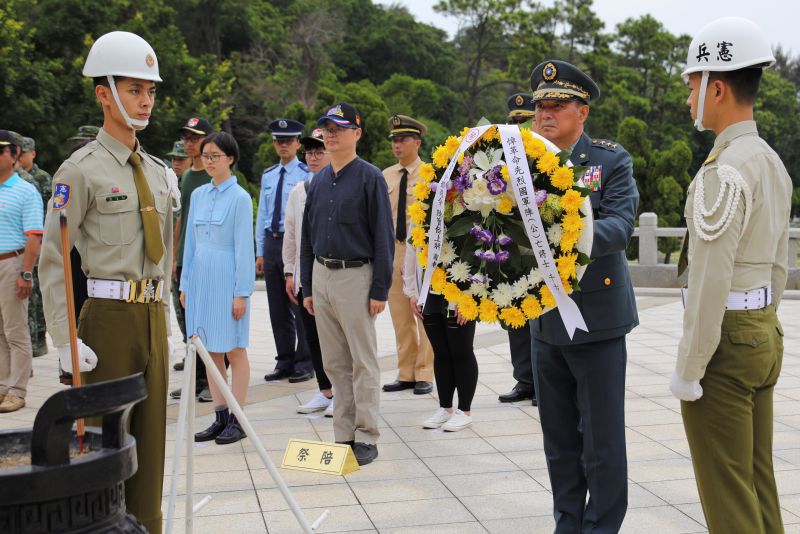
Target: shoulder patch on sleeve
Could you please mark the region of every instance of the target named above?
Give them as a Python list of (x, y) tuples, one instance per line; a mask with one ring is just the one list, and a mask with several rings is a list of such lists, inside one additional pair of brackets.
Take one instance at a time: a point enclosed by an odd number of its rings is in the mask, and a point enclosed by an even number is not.
[(299, 162), (299, 168), (306, 172), (311, 172), (307, 165), (303, 162)]
[(60, 182), (56, 182), (53, 187), (53, 210), (60, 210), (67, 206), (70, 197), (71, 189), (70, 185)]
[(592, 146), (602, 148), (613, 152), (617, 152), (620, 148), (619, 144), (608, 140), (602, 139), (592, 139)]

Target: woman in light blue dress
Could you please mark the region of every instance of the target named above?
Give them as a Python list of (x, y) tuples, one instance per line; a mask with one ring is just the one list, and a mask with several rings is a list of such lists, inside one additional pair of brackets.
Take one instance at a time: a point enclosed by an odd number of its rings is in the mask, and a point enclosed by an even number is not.
[[(238, 183), (231, 170), (239, 156), (238, 146), (233, 136), (221, 131), (207, 136), (201, 146), (203, 164), (213, 181), (193, 191), (188, 218), (180, 286), (180, 299), (186, 310), (185, 316), (188, 336), (196, 334), (204, 343), (221, 374), (227, 377), (224, 359), (227, 354), (232, 374), (232, 391), (238, 403), (244, 405), (249, 384), (250, 370), (246, 348), (249, 341), (249, 318), (250, 296), (254, 290), (255, 264), (253, 233), (253, 210), (251, 197)], [(215, 420), (209, 428), (195, 435), (195, 441), (215, 440), (218, 444), (234, 443), (246, 436), (235, 416), (230, 412), (219, 389), (209, 375), (208, 380), (215, 408)]]

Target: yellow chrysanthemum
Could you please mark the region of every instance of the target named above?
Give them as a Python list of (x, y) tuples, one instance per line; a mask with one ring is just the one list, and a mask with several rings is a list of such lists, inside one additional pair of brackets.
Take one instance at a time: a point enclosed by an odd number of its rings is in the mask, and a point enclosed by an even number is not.
[(438, 293), (442, 293), (445, 287), (446, 282), (446, 273), (441, 267), (436, 267), (432, 275), (431, 279), (430, 286), (432, 290)]
[(446, 168), (450, 158), (447, 149), (444, 145), (440, 145), (434, 151), (432, 159), (435, 166), (442, 169)]
[(556, 306), (556, 302), (554, 297), (547, 285), (543, 284), (540, 289), (540, 297), (541, 305), (545, 308), (551, 308)]
[(504, 164), (501, 169), (501, 175), (503, 179), (507, 182), (510, 180), (510, 173), (508, 167)]
[(497, 321), (498, 317), (498, 305), (493, 301), (485, 298), (481, 300), (479, 307), (479, 318), (481, 322), (489, 323), (493, 323)]
[(571, 232), (563, 232), (561, 241), (559, 245), (562, 252), (568, 252), (572, 250), (575, 246), (580, 236), (580, 232), (569, 231)]
[(558, 189), (562, 191), (565, 191), (573, 186), (574, 182), (574, 173), (571, 167), (561, 166), (554, 171), (551, 176), (551, 184)]
[(529, 129), (521, 129), (521, 135), (526, 155), (529, 157), (537, 159), (541, 157), (546, 151), (546, 147), (543, 141), (533, 136)]
[(457, 304), (461, 294), (461, 291), (455, 283), (451, 282), (447, 282), (441, 292), (443, 297), (449, 302)]
[(538, 158), (537, 164), (537, 168), (540, 172), (544, 173), (549, 174), (553, 173), (560, 165), (560, 161), (558, 157), (551, 152), (545, 152), (542, 156)]
[(507, 196), (502, 196), (498, 201), (496, 205), (496, 210), (503, 214), (510, 214), (514, 206), (514, 202)]
[(411, 243), (413, 246), (418, 248), (422, 246), (426, 243), (426, 232), (424, 228), (420, 226), (414, 226), (411, 231)]
[(572, 288), (570, 280), (562, 276), (561, 278), (562, 284), (565, 290), (565, 293), (568, 295), (572, 293)]
[(457, 162), (459, 165), (462, 164), (465, 154), (465, 152), (461, 152), (458, 157)]
[(462, 316), (468, 320), (474, 320), (478, 317), (479, 311), (478, 304), (472, 296), (466, 293), (462, 292), (457, 302), (458, 310)]
[(503, 308), (500, 313), (500, 317), (507, 326), (513, 328), (519, 328), (525, 326), (527, 322), (524, 314), (516, 305), (511, 307)]
[(419, 266), (423, 268), (427, 266), (428, 258), (428, 244), (424, 244), (417, 252), (417, 262)]
[(459, 135), (459, 136), (463, 141), (464, 136), (472, 129), (469, 127), (464, 127), (461, 131)]
[(583, 226), (583, 221), (578, 213), (569, 213), (564, 216), (562, 227), (565, 232), (575, 232), (579, 231)]
[(490, 142), (499, 139), (499, 133), (496, 127), (492, 126), (493, 127), (488, 128), (481, 137), (481, 141)]
[(576, 275), (576, 269), (577, 253), (565, 253), (567, 254), (562, 254), (556, 258), (558, 272), (562, 279), (568, 279)]
[(459, 147), (461, 142), (457, 137), (453, 136), (449, 136), (445, 142), (445, 146), (448, 154), (448, 158), (452, 158), (456, 153)]
[(541, 315), (543, 311), (541, 305), (536, 297), (528, 295), (521, 303), (521, 308), (526, 317), (530, 320), (535, 319)]
[(435, 170), (433, 166), (429, 163), (425, 163), (420, 166), (419, 171), (420, 178), (426, 182), (431, 182), (435, 177)]
[(425, 221), (426, 215), (426, 210), (424, 204), (420, 202), (416, 202), (409, 205), (408, 212), (411, 220), (414, 225), (421, 225)]
[(420, 180), (414, 185), (412, 192), (415, 198), (420, 201), (426, 200), (430, 195), (431, 189), (427, 182)]
[(583, 198), (579, 192), (571, 189), (570, 188), (562, 197), (560, 201), (560, 205), (563, 210), (569, 214), (577, 213), (584, 202)]

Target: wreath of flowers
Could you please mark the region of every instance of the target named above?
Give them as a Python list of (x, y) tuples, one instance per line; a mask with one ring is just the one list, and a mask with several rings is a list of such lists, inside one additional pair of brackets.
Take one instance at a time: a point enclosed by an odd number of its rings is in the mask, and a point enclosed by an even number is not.
[[(518, 328), (556, 307), (556, 301), (541, 274), (517, 204), (497, 127), (492, 125), (476, 142), (459, 156), (446, 192), (444, 217), (445, 231), (439, 263), (432, 274), (430, 287), (433, 292), (439, 293), (467, 319), (491, 323), (499, 321), (508, 328)], [(591, 246), (591, 222), (587, 236), (585, 219), (592, 216), (587, 197), (591, 191), (575, 180), (575, 176), (583, 176), (584, 168), (567, 166), (570, 151), (555, 152), (548, 150), (544, 141), (527, 128), (520, 128), (521, 137), (530, 168), (535, 192), (534, 196), (562, 284), (568, 294), (578, 288), (578, 281), (589, 262), (588, 251)], [(433, 164), (423, 164), (420, 169), (420, 179), (412, 190), (416, 201), (408, 207), (412, 227), (408, 242), (416, 248), (418, 265), (425, 268), (428, 261), (428, 231), (431, 219), (430, 204), (445, 170), (470, 128), (464, 128), (459, 137), (451, 136), (433, 151)]]

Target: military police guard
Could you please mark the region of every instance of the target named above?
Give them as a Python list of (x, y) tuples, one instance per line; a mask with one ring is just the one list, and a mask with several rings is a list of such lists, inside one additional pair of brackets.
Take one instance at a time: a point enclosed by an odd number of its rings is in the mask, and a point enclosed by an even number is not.
[(787, 280), (788, 237), (792, 183), (778, 155), (759, 136), (753, 117), (753, 106), (763, 69), (776, 62), (768, 42), (757, 26), (745, 18), (729, 17), (716, 20), (701, 29), (690, 45), (684, 76), (688, 76), (690, 110), (698, 130), (711, 129), (716, 135), (714, 146), (689, 188), (685, 211), (689, 235), (688, 250), (689, 268), (683, 328), (671, 390), (679, 400), (704, 513), (710, 532), (778, 533), (784, 531), (772, 463), (773, 392), (781, 370), (784, 332), (776, 314)]
[(632, 235), (639, 196), (634, 180), (631, 157), (619, 144), (589, 137), (583, 130), (591, 101), (599, 97), (599, 89), (593, 80), (575, 66), (562, 61), (548, 60), (534, 68), (531, 81), (536, 109), (535, 130), (562, 149), (573, 149), (570, 159), (574, 164), (590, 167), (580, 182), (591, 190), (590, 199), (594, 215), (592, 260), (580, 282), (581, 291), (572, 294), (589, 328), (588, 332), (579, 331), (570, 339), (558, 314), (549, 313), (531, 322), (536, 386), (545, 451), (553, 494), (556, 532), (618, 532), (627, 510), (627, 466), (624, 417), (625, 378), (627, 354), (625, 337), (639, 322), (625, 250)]
[(69, 242), (78, 248), (88, 280), (88, 298), (81, 311), (78, 328), (80, 369), (87, 384), (144, 372), (149, 397), (133, 407), (130, 418), (130, 430), (137, 441), (138, 471), (126, 484), (127, 507), (152, 534), (162, 532), (161, 498), (163, 479), (166, 418), (168, 299), (172, 253), (172, 201), (178, 185), (173, 173), (155, 158), (142, 151), (135, 134), (146, 126), (154, 104), (155, 82), (161, 82), (156, 55), (148, 43), (133, 33), (114, 31), (99, 38), (91, 48), (82, 72), (95, 80), (95, 94), (103, 109), (104, 123), (95, 140), (72, 154), (61, 166), (54, 177), (54, 195), (48, 211), (39, 270), (48, 326), (64, 370), (72, 370), (70, 354), (58, 214), (66, 212), (69, 228)]

